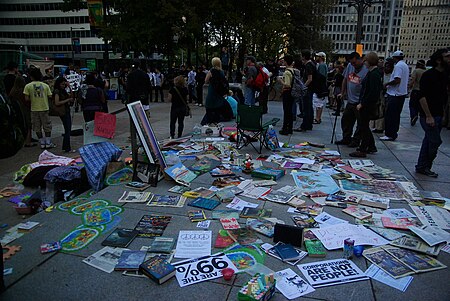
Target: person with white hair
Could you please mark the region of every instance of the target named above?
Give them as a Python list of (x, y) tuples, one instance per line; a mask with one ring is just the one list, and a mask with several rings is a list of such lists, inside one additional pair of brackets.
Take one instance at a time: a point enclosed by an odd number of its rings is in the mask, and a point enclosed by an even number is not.
[(328, 68), (325, 61), (326, 59), (326, 54), (323, 52), (318, 52), (315, 56), (316, 66), (318, 73), (318, 82), (321, 82), (320, 88), (324, 91), (316, 91), (313, 95), (313, 107), (315, 111), (315, 117), (312, 124), (321, 124), (321, 116), (323, 111), (323, 107), (326, 105), (327, 99), (326, 81), (328, 74)]

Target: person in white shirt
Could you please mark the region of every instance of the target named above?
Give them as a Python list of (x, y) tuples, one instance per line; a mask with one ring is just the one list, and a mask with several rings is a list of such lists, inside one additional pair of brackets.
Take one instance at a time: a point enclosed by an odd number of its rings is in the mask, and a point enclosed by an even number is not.
[(395, 51), (392, 56), (394, 60), (395, 66), (390, 78), (390, 81), (384, 85), (387, 90), (387, 104), (385, 116), (385, 136), (381, 137), (380, 140), (387, 141), (392, 141), (397, 140), (400, 123), (400, 117), (403, 107), (405, 99), (408, 93), (409, 68), (403, 60), (404, 56), (403, 51)]
[(149, 69), (148, 67), (147, 72), (150, 82), (150, 89), (149, 94), (150, 98), (150, 102), (153, 102), (153, 92), (155, 84), (154, 74), (150, 68)]
[(192, 66), (188, 74), (188, 84), (189, 100), (187, 100), (191, 103), (193, 103), (195, 98), (196, 98), (195, 93), (196, 78), (196, 74), (195, 67)]
[(161, 102), (164, 102), (164, 97), (163, 90), (162, 86), (164, 82), (164, 76), (157, 67), (156, 69), (155, 67), (154, 79), (154, 83), (155, 83), (154, 87), (155, 93), (155, 102), (158, 102), (158, 97), (160, 94), (161, 98)]

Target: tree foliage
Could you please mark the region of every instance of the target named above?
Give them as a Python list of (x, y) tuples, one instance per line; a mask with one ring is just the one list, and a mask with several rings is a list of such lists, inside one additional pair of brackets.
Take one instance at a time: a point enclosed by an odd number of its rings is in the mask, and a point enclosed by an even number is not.
[[(325, 51), (331, 50), (332, 44), (320, 36), (320, 32), (325, 22), (324, 17), (335, 1), (331, 0), (235, 0), (205, 0), (103, 0), (109, 13), (105, 20), (105, 25), (99, 30), (99, 36), (108, 40), (113, 48), (125, 52), (140, 52), (147, 54), (158, 52), (171, 56), (179, 48), (209, 53), (218, 55), (219, 47), (227, 46), (232, 54), (252, 54), (262, 59), (276, 56), (282, 52), (297, 52), (304, 48)], [(64, 0), (63, 10), (78, 10), (87, 6), (84, 0)]]

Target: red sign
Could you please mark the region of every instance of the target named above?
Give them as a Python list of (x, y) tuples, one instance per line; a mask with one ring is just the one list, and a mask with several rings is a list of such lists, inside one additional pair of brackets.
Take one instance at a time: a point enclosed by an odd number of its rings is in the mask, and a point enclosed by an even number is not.
[(111, 139), (113, 138), (115, 134), (116, 122), (116, 116), (111, 114), (100, 112), (95, 112), (94, 125), (94, 136), (97, 136), (106, 138)]

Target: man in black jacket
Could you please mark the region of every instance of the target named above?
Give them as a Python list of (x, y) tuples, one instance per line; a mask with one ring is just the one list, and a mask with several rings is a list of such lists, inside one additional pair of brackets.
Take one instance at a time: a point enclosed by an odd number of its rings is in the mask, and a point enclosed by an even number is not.
[(446, 49), (440, 49), (433, 54), (430, 59), (433, 68), (423, 73), (420, 82), (420, 90), (421, 94), (420, 103), (420, 123), (425, 133), (420, 152), (417, 164), (415, 167), (416, 173), (422, 174), (431, 177), (436, 177), (439, 175), (431, 170), (433, 162), (437, 155), (438, 149), (442, 142), (440, 134), (442, 127), (442, 121), (444, 113), (443, 109), (448, 98), (447, 93), (447, 87), (449, 83), (448, 73), (450, 58), (450, 52)]
[(127, 81), (127, 88), (126, 90), (129, 95), (129, 103), (137, 101), (141, 102), (145, 111), (149, 111), (149, 102), (150, 80), (148, 74), (141, 69), (139, 60), (134, 60), (132, 67), (132, 71), (128, 74)]

